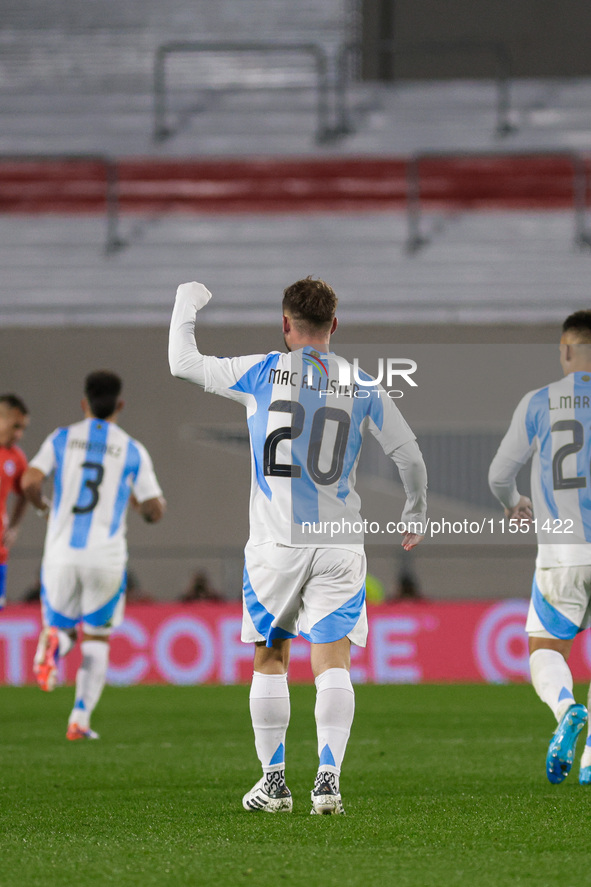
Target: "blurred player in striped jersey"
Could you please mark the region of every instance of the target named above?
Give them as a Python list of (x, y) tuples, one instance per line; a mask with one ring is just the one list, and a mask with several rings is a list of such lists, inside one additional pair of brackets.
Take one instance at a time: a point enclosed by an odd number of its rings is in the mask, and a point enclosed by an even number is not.
[[(526, 630), (529, 636), (530, 668), (533, 686), (539, 696), (552, 710), (559, 723), (549, 745), (546, 762), (547, 777), (551, 783), (560, 783), (566, 778), (572, 766), (578, 736), (588, 719), (587, 707), (574, 701), (573, 678), (567, 663), (574, 637), (591, 623), (591, 310), (581, 310), (565, 318), (560, 344), (560, 361), (564, 378), (526, 394), (516, 408), (509, 428), (490, 467), (489, 482), (492, 491), (503, 505), (507, 518), (529, 523), (534, 519), (538, 540), (538, 550)], [(532, 501), (518, 493), (515, 479), (520, 469), (531, 458)], [(583, 785), (591, 785), (591, 738), (587, 738), (578, 781)]]
[[(165, 504), (149, 455), (144, 446), (118, 427), (117, 422), (122, 407), (120, 378), (111, 372), (98, 370), (86, 377), (83, 421), (57, 429), (46, 438), (23, 477), (23, 492), (41, 514), (47, 514), (48, 521), (41, 575), (41, 594), (43, 625), (35, 658), (35, 670), (40, 688), (50, 692), (56, 685), (58, 658), (69, 653), (77, 639), (77, 624), (82, 623), (82, 661), (76, 677), (75, 703), (69, 718), (66, 737), (71, 740), (99, 738), (90, 726), (90, 718), (104, 687), (108, 665), (110, 632), (122, 621), (125, 597), (125, 575), (127, 558), (126, 519), (128, 504), (132, 503), (148, 523), (156, 522), (163, 516)], [(48, 503), (43, 494), (43, 481), (51, 475), (53, 479), (53, 499)]]
[(401, 541), (407, 550), (420, 543), (426, 519), (426, 471), (415, 437), (392, 400), (366, 374), (361, 374), (368, 389), (360, 394), (361, 385), (341, 385), (340, 369), (345, 362), (330, 351), (330, 338), (336, 327), (336, 294), (323, 280), (304, 279), (285, 289), (283, 303), (283, 335), (288, 351), (221, 359), (200, 354), (195, 339), (195, 316), (212, 296), (202, 284), (191, 282), (178, 287), (170, 328), (169, 357), (172, 374), (246, 406), (251, 448), (250, 536), (245, 551), (242, 641), (255, 644), (250, 706), (257, 753), (264, 775), (242, 799), (245, 810), (291, 811), (293, 800), (285, 782), (285, 740), (290, 711), (287, 677), (291, 639), (300, 634), (311, 643), (311, 662), (317, 690), (315, 713), (317, 728), (319, 767), (312, 795), (312, 814), (342, 814), (339, 777), (354, 713), (354, 693), (350, 678), (350, 645), (366, 645), (365, 563), (358, 497), (353, 484), (364, 431), (369, 429), (398, 467), (408, 499), (401, 519), (411, 525)]
[[(0, 542), (0, 610), (4, 607), (6, 590), (6, 570), (10, 550), (16, 539), (19, 527), (26, 509), (26, 501), (22, 493), (21, 481), (27, 466), (26, 456), (17, 444), (21, 439), (29, 422), (28, 409), (22, 400), (14, 394), (0, 395), (0, 525), (1, 529)], [(10, 516), (8, 516), (8, 499), (12, 497)]]

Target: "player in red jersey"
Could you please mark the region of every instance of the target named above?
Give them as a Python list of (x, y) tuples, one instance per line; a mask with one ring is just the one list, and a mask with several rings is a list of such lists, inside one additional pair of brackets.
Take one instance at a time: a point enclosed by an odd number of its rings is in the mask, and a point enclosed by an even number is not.
[[(0, 610), (5, 604), (6, 566), (10, 550), (14, 542), (26, 508), (26, 503), (21, 490), (21, 478), (27, 466), (26, 456), (17, 445), (24, 433), (29, 421), (28, 410), (23, 401), (14, 394), (0, 395)], [(13, 498), (12, 509), (8, 516), (8, 500), (11, 493)]]

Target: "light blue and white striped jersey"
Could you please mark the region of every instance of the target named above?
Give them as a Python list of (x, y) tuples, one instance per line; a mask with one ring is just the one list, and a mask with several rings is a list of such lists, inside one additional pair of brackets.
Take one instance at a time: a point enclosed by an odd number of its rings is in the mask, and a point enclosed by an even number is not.
[(46, 476), (53, 475), (53, 496), (45, 542), (44, 559), (45, 564), (79, 564), (116, 569), (127, 561), (126, 530), (126, 515), (129, 498), (132, 491), (139, 503), (162, 495), (150, 457), (144, 446), (112, 422), (90, 418), (66, 427), (59, 428), (49, 435), (30, 464)]
[(591, 565), (591, 373), (576, 372), (524, 396), (516, 408), (509, 428), (498, 450), (498, 455), (523, 465), (532, 456), (531, 475), (532, 500), (539, 546), (536, 564), (541, 567)]
[[(331, 353), (321, 353), (310, 346), (291, 353), (276, 352), (232, 358), (200, 356), (205, 390), (238, 401), (246, 406), (251, 450), (250, 539), (254, 545), (270, 541), (287, 545), (321, 546), (328, 544), (359, 550), (364, 534), (359, 530), (360, 498), (355, 489), (355, 476), (365, 430), (371, 432), (388, 455), (416, 437), (383, 387), (375, 384), (367, 388), (355, 382), (351, 367), (351, 384), (343, 387), (339, 380), (339, 368), (346, 362)], [(403, 513), (404, 520), (425, 521), (422, 505), (420, 514)], [(344, 529), (340, 532), (328, 527), (331, 522), (339, 522)], [(359, 371), (359, 378), (369, 383), (370, 376)]]

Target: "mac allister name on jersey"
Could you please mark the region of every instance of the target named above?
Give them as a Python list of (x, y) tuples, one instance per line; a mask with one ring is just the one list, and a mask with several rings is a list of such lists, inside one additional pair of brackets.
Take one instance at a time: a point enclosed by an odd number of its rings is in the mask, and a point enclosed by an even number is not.
[(338, 379), (319, 376), (315, 376), (312, 372), (301, 373), (297, 371), (285, 369), (271, 369), (267, 380), (269, 384), (278, 385), (289, 385), (295, 388), (300, 388), (318, 392), (329, 393), (343, 397), (356, 397), (359, 391), (364, 391), (356, 382), (351, 385), (341, 385)]

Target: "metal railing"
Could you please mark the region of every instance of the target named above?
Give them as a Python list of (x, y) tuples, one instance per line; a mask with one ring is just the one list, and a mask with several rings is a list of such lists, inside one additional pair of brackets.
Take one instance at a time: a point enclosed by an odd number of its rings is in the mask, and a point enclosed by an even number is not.
[(426, 160), (453, 159), (492, 158), (554, 157), (569, 160), (573, 171), (572, 186), (574, 221), (574, 244), (577, 249), (591, 248), (591, 233), (586, 225), (587, 203), (587, 183), (588, 175), (584, 156), (575, 152), (549, 150), (520, 151), (503, 152), (479, 151), (432, 151), (422, 152), (411, 157), (407, 169), (407, 238), (406, 247), (408, 252), (413, 254), (430, 242), (430, 238), (421, 232), (421, 163)]
[[(401, 55), (427, 55), (453, 53), (460, 54), (487, 54), (493, 57), (495, 68), (496, 101), (496, 120), (495, 133), (500, 136), (505, 136), (515, 131), (517, 127), (511, 120), (510, 84), (512, 60), (508, 49), (504, 43), (472, 40), (442, 41), (421, 42), (414, 44), (399, 43), (395, 40), (383, 40), (371, 45), (377, 53), (382, 52), (394, 58)], [(355, 133), (356, 129), (349, 109), (348, 90), (350, 82), (351, 59), (355, 53), (362, 53), (362, 43), (345, 43), (340, 48), (337, 59), (337, 74), (335, 88), (336, 117), (335, 134), (343, 135)]]
[[(264, 54), (295, 53), (311, 56), (314, 62), (316, 71), (317, 102), (316, 107), (317, 120), (315, 138), (318, 143), (323, 143), (333, 136), (334, 130), (330, 123), (330, 111), (328, 65), (327, 53), (322, 46), (312, 43), (227, 42), (195, 41), (174, 41), (160, 45), (156, 51), (154, 65), (154, 125), (153, 136), (155, 141), (162, 141), (174, 133), (176, 129), (167, 122), (169, 114), (167, 104), (168, 87), (166, 73), (166, 61), (172, 54), (183, 53), (260, 53)], [(217, 87), (206, 87), (213, 90)]]
[[(74, 154), (62, 153), (34, 154), (7, 154), (1, 153), (0, 162), (24, 163), (85, 162), (100, 164), (104, 168), (105, 174), (106, 235), (105, 240), (105, 253), (110, 254), (114, 253), (127, 244), (119, 235), (119, 184), (117, 162), (108, 155), (87, 153)], [(0, 181), (0, 191), (2, 186)]]

